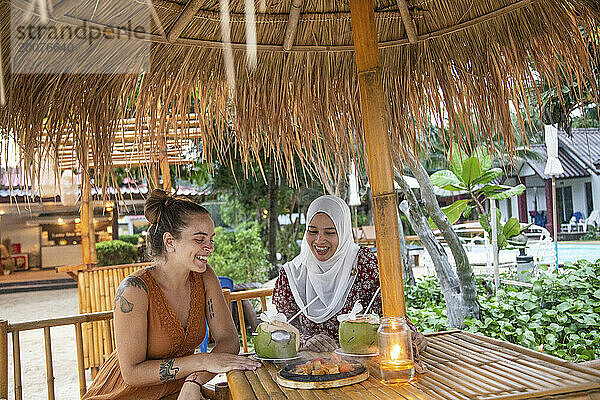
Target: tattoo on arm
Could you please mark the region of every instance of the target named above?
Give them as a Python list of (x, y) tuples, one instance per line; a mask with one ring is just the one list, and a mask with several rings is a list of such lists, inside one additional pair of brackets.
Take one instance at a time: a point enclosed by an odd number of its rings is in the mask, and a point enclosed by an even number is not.
[(176, 379), (176, 375), (179, 371), (179, 368), (174, 366), (174, 359), (165, 359), (160, 363), (159, 370), (159, 375), (160, 381), (164, 383), (172, 380)]
[(121, 312), (126, 313), (130, 313), (133, 309), (133, 303), (127, 300), (123, 295), (125, 288), (132, 286), (143, 290), (148, 293), (147, 287), (141, 278), (132, 276), (123, 280), (119, 286), (115, 295), (114, 302), (114, 307), (116, 308), (118, 303), (120, 308)]
[(211, 297), (208, 301), (208, 308), (207, 312), (209, 320), (214, 318), (214, 311), (213, 300)]

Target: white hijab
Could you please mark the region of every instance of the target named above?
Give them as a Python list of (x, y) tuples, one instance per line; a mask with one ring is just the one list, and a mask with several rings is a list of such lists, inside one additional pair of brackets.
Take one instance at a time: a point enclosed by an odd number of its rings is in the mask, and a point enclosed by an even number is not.
[(307, 227), (317, 213), (324, 213), (331, 218), (335, 226), (339, 239), (338, 247), (332, 257), (322, 262), (316, 259), (306, 240), (306, 233), (302, 242), (300, 254), (294, 259), (283, 266), (287, 276), (294, 299), (301, 310), (308, 304), (310, 304), (303, 312), (306, 317), (316, 323), (325, 322), (337, 314), (343, 307), (356, 277), (351, 271), (356, 265), (359, 246), (354, 243), (351, 227), (351, 219), (349, 207), (343, 200), (335, 196), (326, 195), (318, 198), (312, 202), (308, 209), (307, 216)]

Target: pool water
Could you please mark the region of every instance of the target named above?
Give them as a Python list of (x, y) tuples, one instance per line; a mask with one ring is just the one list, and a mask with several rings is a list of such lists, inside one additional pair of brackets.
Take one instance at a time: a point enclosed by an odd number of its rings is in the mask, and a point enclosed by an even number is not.
[(600, 243), (592, 243), (588, 244), (584, 243), (564, 243), (558, 242), (558, 255), (559, 263), (574, 262), (578, 260), (583, 259), (590, 261), (595, 261), (600, 259)]

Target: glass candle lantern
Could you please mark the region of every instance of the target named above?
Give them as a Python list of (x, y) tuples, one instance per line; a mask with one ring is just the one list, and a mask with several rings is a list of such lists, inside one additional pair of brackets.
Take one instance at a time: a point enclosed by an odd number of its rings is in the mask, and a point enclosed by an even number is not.
[(406, 322), (406, 317), (384, 317), (377, 332), (380, 361), (380, 369), (383, 381), (386, 383), (405, 383), (410, 381), (414, 375), (414, 364), (412, 348), (411, 332)]

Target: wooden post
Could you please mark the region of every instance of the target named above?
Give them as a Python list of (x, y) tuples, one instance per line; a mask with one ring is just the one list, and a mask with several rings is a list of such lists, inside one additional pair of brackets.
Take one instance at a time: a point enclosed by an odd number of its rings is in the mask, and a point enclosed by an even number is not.
[(90, 174), (86, 173), (87, 169), (83, 169), (83, 180), (81, 198), (81, 207), (80, 211), (81, 227), (82, 263), (89, 268), (91, 264), (96, 262), (95, 241), (95, 232), (93, 220), (93, 201), (91, 198), (91, 191)]
[(369, 167), (369, 175), (373, 197), (376, 240), (383, 308), (383, 314), (387, 316), (405, 316), (406, 312), (402, 274), (397, 212), (397, 200), (394, 186), (391, 142), (388, 134), (384, 111), (386, 107), (383, 90), (375, 21), (374, 0), (350, 0), (351, 19), (360, 92), (360, 99)]
[(85, 267), (88, 267), (91, 262), (90, 247), (90, 234), (89, 230), (90, 226), (90, 214), (89, 210), (90, 196), (90, 190), (89, 175), (86, 167), (83, 171), (83, 176), (80, 214), (82, 258), (82, 262)]
[(0, 320), (0, 399), (8, 399), (8, 321), (4, 320)]
[(51, 338), (50, 327), (44, 327), (44, 340), (45, 346), (46, 368), (46, 374), (47, 390), (48, 400), (55, 400), (54, 383), (55, 378), (53, 371), (52, 351)]
[(119, 231), (118, 214), (118, 210), (117, 205), (115, 199), (115, 204), (112, 208), (111, 215), (112, 238), (114, 240), (118, 240), (119, 238)]
[[(545, 182), (545, 189), (546, 211), (546, 229), (553, 235), (554, 235), (554, 220), (553, 216), (554, 212), (553, 207), (554, 209), (554, 204), (552, 192), (552, 185), (551, 180), (547, 179)], [(552, 236), (554, 240), (556, 240), (556, 236)]]
[[(518, 214), (519, 222), (523, 223), (527, 223), (529, 218), (528, 219), (527, 198), (527, 191), (525, 190), (522, 194), (517, 197), (518, 209)], [(518, 183), (525, 185), (525, 177), (517, 177)], [(508, 205), (510, 206), (510, 199)]]
[(159, 156), (160, 166), (163, 182), (163, 189), (168, 193), (170, 193), (172, 188), (171, 183), (171, 179), (168, 159), (166, 139), (165, 135), (159, 135)]

